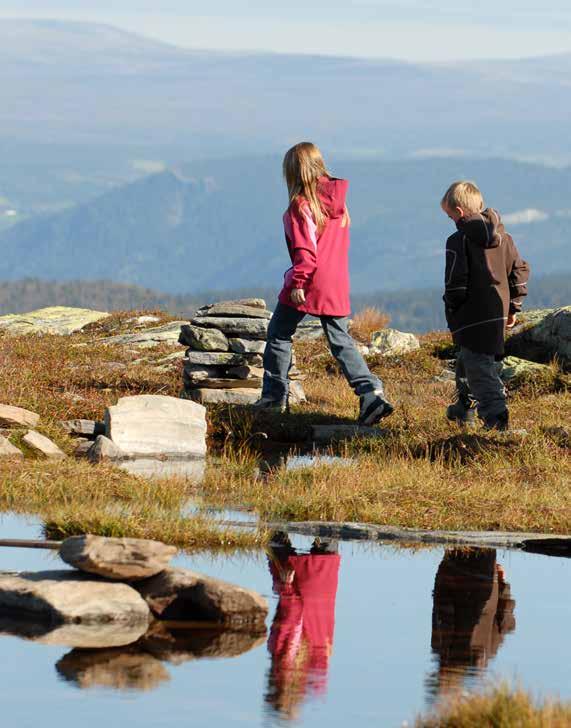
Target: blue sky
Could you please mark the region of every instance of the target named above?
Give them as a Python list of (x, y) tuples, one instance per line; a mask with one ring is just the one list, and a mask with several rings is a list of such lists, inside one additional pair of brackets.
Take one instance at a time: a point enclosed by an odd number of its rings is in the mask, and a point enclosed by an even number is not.
[(479, 0), (477, 7), (449, 0), (292, 0), (284, 4), (265, 0), (159, 0), (27, 0), (23, 11), (21, 0), (3, 0), (0, 17), (43, 17), (104, 22), (182, 46), (200, 48), (271, 50), (282, 52), (318, 53), (399, 58), (414, 60), (444, 60), (474, 58), (513, 58), (571, 51), (571, 5), (568, 0), (553, 0), (543, 5), (535, 0)]

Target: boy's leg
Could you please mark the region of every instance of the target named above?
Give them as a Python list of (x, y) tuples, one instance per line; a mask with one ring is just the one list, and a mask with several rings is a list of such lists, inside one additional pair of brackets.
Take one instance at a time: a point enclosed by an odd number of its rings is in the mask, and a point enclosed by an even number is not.
[(500, 376), (501, 366), (496, 360), (494, 355), (479, 353), (463, 348), (463, 360), (469, 388), (478, 404), (478, 414), (488, 428), (507, 429), (508, 423), (508, 411), (506, 401), (506, 390)]
[(471, 424), (475, 422), (475, 401), (470, 391), (464, 361), (464, 349), (462, 346), (458, 353), (455, 372), (456, 390), (454, 403), (448, 406), (446, 413), (447, 418), (460, 424)]
[(354, 341), (348, 332), (348, 318), (342, 317), (322, 316), (321, 321), (331, 352), (339, 363), (348, 382), (355, 392), (361, 399), (361, 406), (359, 420), (361, 424), (371, 425), (393, 412), (393, 407), (384, 398), (384, 389), (382, 381), (370, 371), (363, 357), (357, 349)]
[(267, 339), (263, 360), (264, 366), (264, 373), (262, 395), (262, 400), (269, 400), (282, 403), (287, 401), (289, 383), (288, 374), (291, 365), (292, 349), (292, 337), (296, 330), (297, 326), (304, 317), (304, 313), (278, 302), (269, 324)]

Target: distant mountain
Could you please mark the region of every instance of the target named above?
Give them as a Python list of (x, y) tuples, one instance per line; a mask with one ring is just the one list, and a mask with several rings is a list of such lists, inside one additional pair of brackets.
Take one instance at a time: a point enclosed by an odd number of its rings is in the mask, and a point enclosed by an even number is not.
[[(30, 219), (0, 234), (0, 279), (13, 280), (29, 277), (54, 280), (101, 279), (140, 285), (172, 294), (251, 287), (277, 288), (288, 262), (280, 219), (286, 202), (278, 157), (192, 162), (112, 190), (88, 202), (58, 214)], [(478, 180), (490, 205), (498, 208), (536, 275), (571, 270), (571, 248), (568, 241), (571, 224), (571, 168), (557, 169), (503, 160), (449, 159), (382, 162), (340, 160), (333, 171), (351, 181), (349, 202), (352, 216), (352, 276), (354, 293), (361, 295), (372, 291), (441, 286), (444, 241), (453, 229), (440, 210), (439, 203), (443, 191), (453, 179), (466, 177)]]
[[(227, 298), (237, 298), (255, 295), (265, 298), (272, 309), (276, 299), (276, 289), (255, 288), (203, 292), (195, 294), (175, 296), (132, 285), (114, 283), (109, 281), (81, 281), (55, 282), (32, 279), (0, 283), (0, 315), (30, 311), (47, 306), (75, 306), (105, 311), (128, 310), (162, 310), (181, 317), (190, 317), (198, 307), (204, 304)], [(352, 303), (354, 313), (372, 305), (389, 314), (392, 326), (402, 330), (421, 332), (445, 329), (441, 288), (412, 290), (382, 291), (366, 295), (354, 295)], [(571, 276), (564, 274), (555, 274), (534, 279), (528, 298), (525, 303), (527, 309), (568, 305), (571, 300)]]
[(178, 146), (187, 157), (276, 151), (301, 138), (315, 138), (329, 151), (347, 155), (402, 154), (418, 151), (443, 153), (460, 150), (472, 154), (512, 156), (549, 155), (571, 157), (571, 140), (567, 132), (571, 101), (568, 89), (571, 76), (569, 57), (471, 64), (413, 64), (396, 61), (254, 53), (199, 52), (180, 49), (99, 24), (26, 20), (0, 20), (0, 80), (2, 91), (0, 138), (37, 143), (145, 147), (150, 155)]

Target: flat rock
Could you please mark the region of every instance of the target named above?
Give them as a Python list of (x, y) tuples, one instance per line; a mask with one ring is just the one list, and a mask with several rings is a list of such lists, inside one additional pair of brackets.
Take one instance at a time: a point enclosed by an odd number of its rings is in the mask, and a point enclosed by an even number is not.
[(0, 635), (9, 635), (47, 645), (60, 645), (74, 648), (87, 649), (97, 649), (126, 646), (135, 642), (146, 633), (148, 626), (147, 622), (125, 623), (110, 622), (106, 623), (69, 623), (55, 626), (44, 621), (39, 621), (29, 616), (25, 618), (2, 614), (0, 618)]
[(128, 457), (163, 456), (188, 458), (193, 457), (202, 457), (206, 455), (206, 409), (197, 403), (173, 397), (158, 395), (138, 395), (119, 399), (117, 405), (108, 408), (105, 416), (106, 434)]
[(4, 330), (10, 335), (33, 334), (45, 334), (68, 335), (81, 330), (86, 326), (107, 317), (109, 313), (78, 308), (64, 307), (48, 307), (23, 314), (13, 314), (0, 317), (0, 331)]
[(246, 380), (253, 380), (251, 379), (261, 380), (264, 373), (264, 368), (256, 367), (249, 365), (243, 365), (236, 367), (232, 367), (227, 370), (228, 377)]
[(237, 405), (245, 406), (254, 404), (261, 396), (261, 388), (253, 389), (248, 388), (240, 389), (215, 389), (199, 388), (187, 392), (186, 396), (204, 405), (222, 404)]
[(15, 610), (19, 616), (27, 614), (54, 624), (69, 623), (148, 623), (150, 616), (148, 606), (136, 591), (126, 584), (101, 581), (83, 574), (71, 571), (45, 571), (34, 573), (22, 573), (15, 575), (0, 575), (0, 609)]
[(229, 345), (230, 351), (237, 353), (247, 353), (264, 354), (266, 343), (264, 340), (257, 340), (241, 338), (229, 338)]
[(237, 337), (245, 337), (255, 339), (265, 339), (267, 334), (268, 323), (267, 319), (236, 318), (214, 317), (207, 316), (203, 317), (196, 317), (191, 320), (192, 326), (200, 326), (218, 329), (228, 336)]
[(201, 351), (210, 351), (227, 352), (229, 349), (229, 342), (226, 336), (220, 331), (197, 326), (193, 326), (189, 324), (181, 325), (179, 339), (179, 343), (190, 347), (194, 350)]
[(105, 432), (105, 423), (92, 420), (80, 419), (61, 421), (60, 424), (67, 433), (73, 436), (79, 436), (94, 439)]
[(195, 313), (195, 317), (243, 317), (250, 318), (271, 319), (272, 312), (264, 308), (245, 305), (237, 303), (227, 302), (222, 302), (205, 306), (201, 308)]
[(110, 439), (103, 435), (98, 435), (95, 441), (90, 446), (86, 453), (86, 454), (91, 463), (98, 463), (106, 461), (121, 461), (127, 459), (128, 455)]
[(171, 620), (199, 620), (213, 621), (230, 625), (263, 625), (268, 612), (268, 605), (266, 600), (256, 592), (185, 569), (176, 568), (168, 568), (160, 574), (142, 582), (137, 582), (134, 586), (145, 600), (156, 617)]
[(307, 341), (316, 340), (324, 336), (323, 329), (319, 320), (310, 319), (302, 322), (298, 327), (294, 336), (294, 340), (299, 341)]
[(261, 387), (262, 383), (262, 379), (259, 377), (253, 377), (253, 376), (247, 379), (227, 378), (215, 378), (205, 379), (200, 382), (200, 388), (225, 389), (231, 389), (248, 388)]
[(98, 575), (111, 580), (135, 581), (147, 578), (159, 573), (166, 567), (177, 552), (177, 548), (158, 541), (129, 538), (110, 538), (92, 535), (83, 535), (66, 538), (60, 547), (59, 554), (63, 561), (81, 571)]
[(218, 367), (187, 364), (184, 366), (183, 373), (183, 379), (185, 383), (193, 384), (197, 384), (206, 379), (224, 377), (227, 372), (227, 367)]
[(203, 311), (211, 308), (215, 306), (244, 306), (250, 308), (265, 309), (267, 308), (265, 300), (260, 298), (242, 298), (244, 299), (239, 299), (216, 302), (212, 304), (208, 304), (200, 308), (199, 311)]
[(220, 367), (239, 366), (247, 363), (247, 359), (245, 355), (230, 353), (199, 352), (187, 350), (185, 357), (185, 365), (207, 367), (219, 366)]
[(0, 435), (0, 460), (13, 459), (23, 459), (24, 456), (23, 453), (6, 438)]
[(5, 427), (36, 427), (40, 421), (40, 417), (38, 414), (22, 408), (4, 404), (0, 404), (0, 426)]
[(45, 436), (31, 429), (22, 439), (23, 443), (25, 443), (27, 447), (49, 459), (63, 459), (68, 456), (51, 440)]
[(420, 341), (414, 334), (402, 332), (392, 329), (383, 329), (372, 334), (370, 354), (379, 354), (386, 356), (400, 355), (420, 348)]
[(102, 339), (98, 343), (135, 347), (135, 349), (148, 348), (161, 344), (178, 345), (180, 332), (182, 326), (188, 323), (185, 321), (176, 321), (157, 327), (149, 328), (139, 332), (127, 334), (122, 334)]

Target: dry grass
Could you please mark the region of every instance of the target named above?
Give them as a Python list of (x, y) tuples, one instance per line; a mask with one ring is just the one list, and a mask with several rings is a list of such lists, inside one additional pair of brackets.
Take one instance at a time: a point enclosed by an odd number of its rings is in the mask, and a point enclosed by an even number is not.
[(512, 690), (506, 683), (481, 694), (474, 694), (467, 697), (459, 697), (444, 706), (434, 715), (418, 718), (415, 723), (415, 728), (569, 728), (571, 724), (571, 703), (564, 703), (558, 700), (537, 700), (521, 689)]
[(390, 321), (390, 316), (374, 307), (369, 307), (364, 309), (354, 316), (351, 323), (350, 330), (351, 334), (356, 341), (365, 344), (370, 344), (372, 334), (382, 329), (387, 327)]

